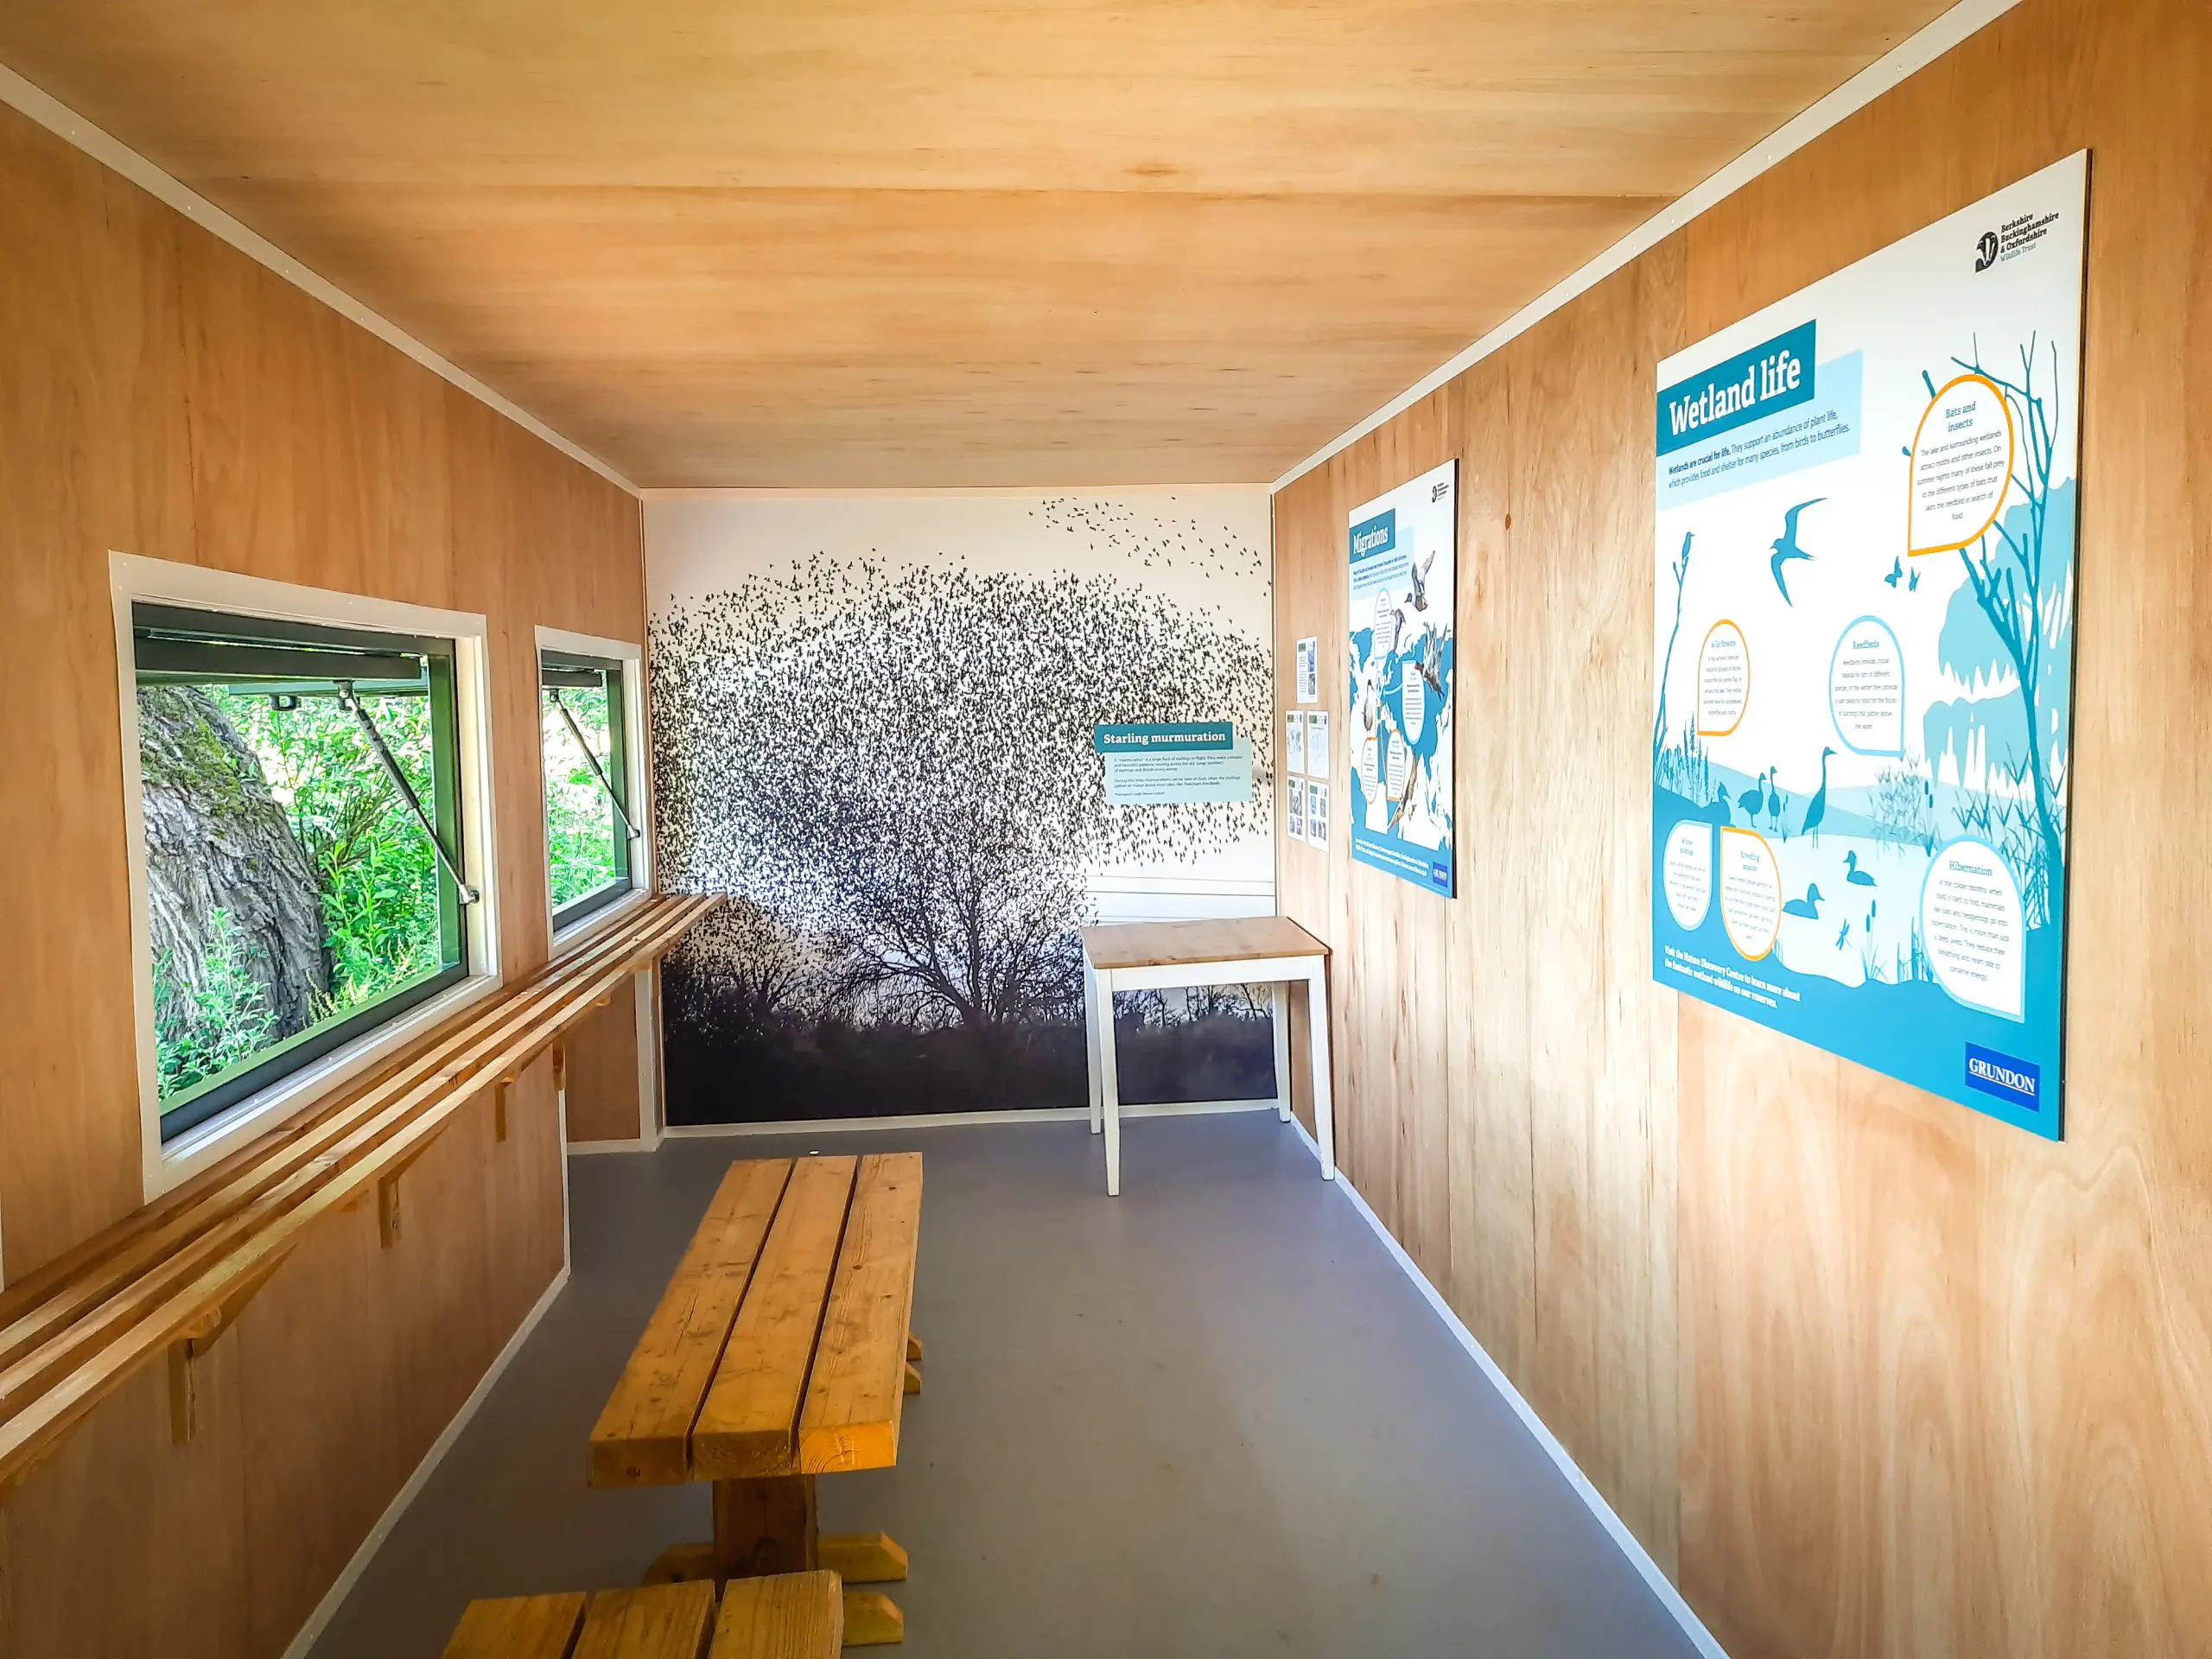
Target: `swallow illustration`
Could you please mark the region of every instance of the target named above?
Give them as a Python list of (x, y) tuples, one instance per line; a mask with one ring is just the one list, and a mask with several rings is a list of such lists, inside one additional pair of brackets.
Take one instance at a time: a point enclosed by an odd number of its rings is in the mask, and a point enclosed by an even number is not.
[(1783, 536), (1770, 544), (1774, 550), (1770, 569), (1776, 584), (1786, 604), (1792, 604), (1784, 576), (1783, 565), (1793, 560), (1810, 561), (1813, 556), (1802, 550), (1797, 541), (1799, 518), (1810, 506), (1824, 501), (1825, 498), (1814, 498), (1787, 509)]

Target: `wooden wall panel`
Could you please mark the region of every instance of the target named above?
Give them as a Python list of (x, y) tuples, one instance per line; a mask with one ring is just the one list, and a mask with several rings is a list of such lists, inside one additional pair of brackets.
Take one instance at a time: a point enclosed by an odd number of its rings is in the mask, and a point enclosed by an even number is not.
[[(2028, 0), (1958, 49), (1445, 388), (1461, 473), (1460, 898), (1446, 918), (1447, 1007), (1408, 1004), (1404, 973), (1369, 957), (1406, 942), (1406, 899), (1335, 862), (1323, 894), (1308, 855), (1286, 851), (1286, 903), (1338, 945), (1338, 1115), (1347, 1172), (1413, 1253), (1432, 1226), (1385, 1147), (1446, 1144), (1450, 1195), (1446, 1294), (1738, 1659), (2201, 1655), (2211, 1626), (2212, 1127), (2201, 1081), (2211, 1056), (2212, 878), (2188, 830), (2212, 804), (2212, 11), (2193, 0)], [(2049, 1144), (1649, 985), (1647, 854), (1654, 360), (2080, 147), (2094, 150), (2086, 371), (2067, 1141)], [(1281, 650), (1301, 632), (1341, 639), (1344, 512), (1419, 469), (1430, 399), (1277, 497)], [(1415, 1082), (1426, 1041), (1448, 1054), (1446, 1088)]]
[[(544, 963), (549, 946), (534, 627), (539, 623), (621, 639), (643, 638), (642, 548), (637, 503), (10, 111), (0, 110), (0, 238), (22, 255), (0, 261), (0, 550), (9, 577), (0, 645), (26, 697), (0, 730), (0, 861), (22, 876), (9, 890), (0, 1028), (0, 1253), (18, 1276), (135, 1208), (141, 1200), (131, 964), (116, 661), (107, 558), (113, 550), (486, 614), (491, 626), (494, 779), (504, 971), (520, 977)], [(565, 1261), (563, 1153), (548, 1062), (539, 1061), (512, 1089), (509, 1141), (495, 1141), (488, 1093), (402, 1179), (402, 1238), (382, 1249), (374, 1204), (320, 1224), (198, 1369), (199, 1433), (172, 1446), (165, 1369), (135, 1377), (0, 1506), (0, 1651), (11, 1656), (198, 1654), (276, 1659)]]
[(647, 982), (639, 976), (626, 982), (606, 1006), (594, 1011), (578, 1028), (572, 1044), (567, 1084), (568, 1132), (571, 1142), (629, 1141), (641, 1138), (640, 1101), (636, 996)]

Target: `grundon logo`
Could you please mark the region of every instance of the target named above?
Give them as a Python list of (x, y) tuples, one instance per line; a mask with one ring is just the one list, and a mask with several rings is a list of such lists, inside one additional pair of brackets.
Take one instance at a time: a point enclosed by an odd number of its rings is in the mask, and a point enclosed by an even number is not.
[(2040, 1070), (2035, 1064), (1971, 1044), (1965, 1045), (1965, 1081), (1967, 1086), (2032, 1112), (2040, 1109)]

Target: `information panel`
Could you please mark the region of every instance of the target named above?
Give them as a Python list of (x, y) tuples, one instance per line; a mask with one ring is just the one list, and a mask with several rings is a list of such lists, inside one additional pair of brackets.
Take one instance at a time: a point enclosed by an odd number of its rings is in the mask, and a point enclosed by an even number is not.
[(2068, 789), (2071, 754), (2079, 368), (2088, 157), (2082, 152), (1985, 199), (1663, 362), (1658, 372), (1652, 878), (1655, 976), (1662, 983), (1952, 1100), (2056, 1139), (2062, 1130)]
[(1352, 858), (1448, 898), (1455, 892), (1454, 800), (1452, 782), (1457, 502), (1456, 459), (1351, 512), (1349, 530), (1349, 817)]

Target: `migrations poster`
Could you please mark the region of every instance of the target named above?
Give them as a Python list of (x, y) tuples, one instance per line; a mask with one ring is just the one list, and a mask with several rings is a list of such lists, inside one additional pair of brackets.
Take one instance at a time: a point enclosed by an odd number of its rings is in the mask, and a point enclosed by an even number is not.
[(1453, 759), (1458, 462), (1455, 459), (1352, 511), (1349, 524), (1349, 736), (1352, 752), (1348, 803), (1352, 858), (1448, 898), (1455, 893)]

